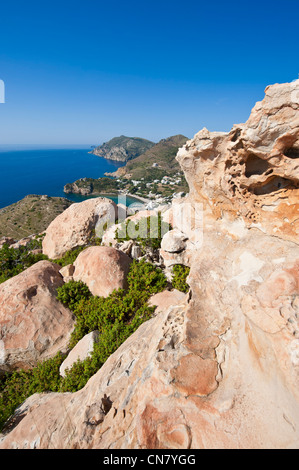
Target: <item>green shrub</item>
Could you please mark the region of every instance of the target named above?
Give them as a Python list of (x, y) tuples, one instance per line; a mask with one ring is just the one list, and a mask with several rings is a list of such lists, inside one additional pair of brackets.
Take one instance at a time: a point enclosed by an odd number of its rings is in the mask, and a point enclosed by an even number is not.
[[(134, 260), (131, 264), (127, 279), (128, 287), (126, 291), (122, 289), (115, 290), (106, 298), (97, 296), (82, 298), (77, 302), (73, 303), (71, 309), (74, 313), (76, 317), (76, 325), (71, 337), (70, 347), (72, 347), (86, 334), (97, 329), (102, 333), (113, 326), (115, 322), (128, 323), (139, 318), (143, 318), (148, 319), (153, 310), (147, 306), (147, 301), (152, 294), (162, 291), (167, 287), (167, 281), (162, 271), (151, 264), (142, 260), (140, 261)], [(68, 282), (61, 289), (67, 289)]]
[(72, 280), (62, 286), (57, 288), (57, 299), (67, 306), (72, 310), (78, 302), (82, 299), (88, 299), (92, 295), (89, 289), (86, 284), (81, 281), (76, 281)]
[(37, 262), (41, 260), (49, 259), (46, 255), (40, 254), (33, 254), (29, 251), (33, 249), (39, 244), (33, 241), (26, 247), (22, 247), (16, 249), (8, 247), (6, 243), (0, 250), (0, 283), (4, 282), (10, 278), (20, 273)]
[(158, 213), (158, 216), (152, 216), (140, 219), (138, 222), (128, 220), (122, 223), (119, 229), (116, 230), (116, 237), (118, 242), (121, 242), (129, 240), (134, 239), (144, 248), (151, 248), (155, 250), (160, 248), (163, 235), (171, 229), (170, 225), (162, 220), (161, 213)]
[(187, 284), (186, 279), (189, 274), (190, 270), (190, 268), (182, 265), (174, 265), (173, 267), (173, 271), (172, 286), (176, 289), (182, 292), (187, 293), (189, 289), (189, 285)]
[(17, 407), (27, 398), (33, 394), (51, 391), (55, 392), (59, 391), (61, 379), (59, 372), (60, 366), (64, 359), (64, 356), (59, 352), (55, 357), (41, 363), (31, 370), (22, 370), (16, 371), (11, 374), (7, 374), (1, 379), (0, 386), (0, 430), (1, 430), (6, 421), (14, 412)]
[(51, 260), (55, 263), (58, 264), (62, 267), (66, 266), (70, 264), (73, 264), (78, 256), (86, 247), (87, 246), (81, 246), (67, 252), (62, 258), (54, 260)]

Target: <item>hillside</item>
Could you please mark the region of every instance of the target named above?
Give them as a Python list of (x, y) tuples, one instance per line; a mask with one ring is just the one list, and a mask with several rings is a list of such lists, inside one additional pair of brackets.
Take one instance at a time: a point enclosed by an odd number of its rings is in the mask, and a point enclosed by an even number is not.
[(135, 137), (129, 137), (122, 135), (120, 137), (116, 137), (105, 143), (93, 149), (90, 153), (98, 156), (103, 158), (117, 161), (126, 162), (139, 156), (155, 145), (154, 142), (141, 138)]
[(83, 178), (72, 183), (65, 184), (64, 193), (73, 193), (85, 195), (113, 194), (119, 191), (125, 191), (129, 193), (144, 197), (164, 197), (169, 198), (175, 193), (184, 192), (188, 192), (188, 186), (176, 158), (177, 152), (186, 142), (188, 138), (182, 135), (176, 135), (162, 140), (143, 154), (128, 162), (125, 166), (120, 168), (115, 173), (106, 173), (111, 178), (105, 177), (97, 179), (87, 178)]
[(163, 177), (165, 175), (170, 176), (181, 170), (179, 165), (175, 158), (179, 148), (183, 146), (188, 139), (187, 137), (179, 134), (162, 140), (144, 153), (132, 161), (128, 162), (125, 167), (120, 168), (112, 175), (117, 176), (125, 176), (125, 177), (138, 180), (142, 178), (147, 179), (155, 179)]
[(0, 209), (0, 237), (6, 236), (16, 239), (20, 239), (34, 233), (39, 233), (45, 230), (52, 220), (53, 220), (68, 207), (73, 203), (65, 198), (57, 197), (52, 197), (37, 195), (28, 195), (23, 199), (7, 207)]

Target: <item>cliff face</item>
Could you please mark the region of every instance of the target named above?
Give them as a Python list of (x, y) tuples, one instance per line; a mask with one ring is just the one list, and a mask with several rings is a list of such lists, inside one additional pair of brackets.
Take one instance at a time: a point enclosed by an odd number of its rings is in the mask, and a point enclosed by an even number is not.
[(137, 157), (145, 152), (150, 148), (155, 145), (154, 143), (145, 139), (134, 137), (127, 137), (122, 135), (122, 136), (113, 138), (108, 142), (104, 144), (93, 149), (91, 153), (103, 158), (123, 162), (127, 162), (127, 161)]
[(33, 395), (18, 410), (21, 420), (11, 432), (3, 437), (0, 448), (25, 447), (54, 448), (159, 448), (167, 449), (210, 448), (298, 448), (299, 436), (299, 258), (298, 235), (299, 205), (299, 80), (290, 84), (276, 85), (267, 88), (265, 99), (256, 105), (246, 123), (236, 126), (228, 133), (211, 133), (203, 129), (179, 151), (177, 156), (190, 186), (189, 197), (175, 202), (168, 216), (178, 237), (180, 233), (186, 248), (171, 253), (191, 266), (188, 282), (191, 290), (182, 301), (163, 311), (140, 327), (107, 361), (82, 390), (73, 394), (57, 394)]
[(177, 158), (184, 171), (190, 187), (192, 198), (203, 203), (205, 212), (216, 219), (222, 219), (241, 222), (247, 227), (256, 227), (272, 235), (298, 242), (299, 227), (298, 208), (299, 182), (299, 115), (298, 111), (299, 101), (298, 80), (289, 84), (279, 84), (266, 88), (264, 100), (256, 104), (246, 124), (237, 125), (228, 133), (216, 133), (203, 129), (179, 151)]

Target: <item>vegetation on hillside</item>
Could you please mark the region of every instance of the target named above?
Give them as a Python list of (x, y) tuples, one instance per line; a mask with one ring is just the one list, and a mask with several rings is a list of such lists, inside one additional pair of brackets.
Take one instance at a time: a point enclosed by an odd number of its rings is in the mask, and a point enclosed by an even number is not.
[[(65, 185), (64, 190), (67, 193), (76, 193), (88, 195), (110, 194), (114, 194), (120, 191), (125, 191), (131, 194), (147, 197), (149, 193), (166, 197), (172, 196), (175, 192), (188, 192), (188, 185), (179, 165), (176, 159), (178, 149), (184, 145), (188, 139), (182, 135), (177, 135), (162, 140), (153, 146), (141, 155), (127, 162), (126, 166), (122, 167), (116, 173), (110, 174), (116, 178), (103, 177), (98, 179), (84, 178)], [(172, 181), (163, 180), (166, 177), (171, 178)]]
[(187, 283), (187, 278), (189, 274), (190, 270), (190, 268), (186, 266), (181, 265), (177, 264), (179, 265), (174, 265), (172, 271), (173, 271), (172, 284), (173, 288), (174, 288), (182, 292), (187, 293), (189, 290), (189, 286)]
[[(165, 139), (163, 139), (149, 150), (132, 161), (128, 162), (125, 167), (126, 174), (130, 174), (132, 179), (141, 179), (142, 177), (146, 179), (158, 179), (166, 175), (169, 176), (181, 170), (179, 164), (176, 160), (176, 156), (179, 148), (185, 144), (188, 138), (182, 135), (176, 135)], [(154, 162), (159, 166), (153, 167)]]
[(23, 199), (7, 207), (0, 209), (0, 238), (4, 236), (18, 240), (35, 233), (40, 233), (44, 231), (55, 218), (72, 204), (72, 202), (64, 198), (58, 197), (52, 197), (36, 195), (29, 195)]
[(116, 231), (115, 235), (117, 240), (119, 243), (133, 239), (135, 241), (145, 250), (146, 248), (150, 248), (155, 251), (161, 247), (161, 242), (163, 237), (171, 228), (170, 224), (167, 223), (162, 220), (161, 213), (156, 216), (145, 217), (136, 222), (129, 220), (124, 221)]
[(20, 273), (31, 266), (37, 262), (41, 260), (48, 259), (47, 255), (39, 254), (35, 254), (30, 251), (36, 249), (41, 246), (41, 240), (32, 240), (27, 247), (22, 246), (16, 249), (10, 248), (5, 244), (0, 250), (0, 283), (2, 283), (14, 276)]
[(153, 146), (154, 146), (154, 142), (149, 141), (149, 140), (137, 137), (129, 137), (122, 135), (112, 139), (105, 143), (100, 146), (96, 147), (90, 152), (101, 157), (125, 162), (129, 160), (133, 159), (137, 157), (145, 152)]

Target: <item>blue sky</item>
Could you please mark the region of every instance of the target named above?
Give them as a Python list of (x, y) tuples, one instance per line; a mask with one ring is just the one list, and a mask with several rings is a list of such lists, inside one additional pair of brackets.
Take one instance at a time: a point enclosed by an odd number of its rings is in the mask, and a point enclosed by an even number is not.
[(6, 103), (0, 105), (0, 144), (95, 145), (121, 134), (144, 137), (154, 141), (180, 133), (190, 138), (203, 127), (213, 130), (228, 131), (234, 123), (246, 121), (255, 102), (263, 98), (265, 88), (268, 84), (291, 81), (299, 76), (298, 0), (270, 1), (175, 1), (162, 0), (140, 1), (64, 0), (38, 1), (1, 2), (0, 53), (0, 79), (5, 81)]

